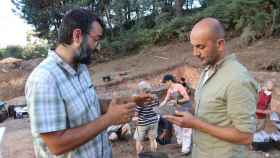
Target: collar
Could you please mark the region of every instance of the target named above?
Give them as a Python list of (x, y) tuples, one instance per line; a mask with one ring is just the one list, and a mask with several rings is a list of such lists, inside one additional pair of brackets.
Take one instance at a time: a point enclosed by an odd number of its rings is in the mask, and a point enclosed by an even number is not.
[(79, 66), (78, 64), (77, 71), (62, 59), (55, 51), (51, 50), (49, 50), (48, 53), (48, 57), (49, 57), (55, 61), (57, 65), (58, 65), (67, 72), (71, 75), (76, 76), (74, 75), (78, 75), (82, 72), (82, 68), (80, 63)]
[(221, 66), (222, 67), (223, 64), (230, 62), (236, 59), (236, 55), (235, 54), (231, 54), (224, 57), (224, 58), (219, 61), (213, 66), (208, 65), (208, 66), (205, 67), (204, 72), (207, 72), (209, 70), (213, 70), (214, 72), (218, 70)]

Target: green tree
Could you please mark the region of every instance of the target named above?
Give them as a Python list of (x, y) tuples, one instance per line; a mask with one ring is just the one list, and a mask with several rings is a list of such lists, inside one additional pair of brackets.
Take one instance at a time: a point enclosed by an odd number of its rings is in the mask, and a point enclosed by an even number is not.
[[(14, 11), (23, 18), (30, 24), (34, 25), (37, 36), (49, 40), (50, 43), (55, 43), (55, 38), (57, 34), (58, 27), (64, 14), (69, 10), (76, 7), (81, 7), (89, 9), (103, 19), (107, 27), (105, 31), (106, 39), (103, 43), (106, 48), (113, 48), (113, 50), (120, 51), (134, 50), (134, 48), (141, 48), (141, 45), (160, 43), (169, 41), (175, 39), (184, 39), (186, 32), (190, 31), (193, 24), (202, 18), (207, 17), (214, 17), (220, 20), (224, 24), (226, 29), (231, 32), (231, 36), (240, 36), (245, 39), (249, 43), (260, 38), (280, 34), (280, 0), (274, 0), (218, 0), (120, 0), (43, 0), (12, 0), (15, 6)], [(201, 8), (193, 8), (194, 3), (199, 3)]]
[(3, 54), (3, 58), (11, 57), (18, 58), (22, 58), (22, 54), (24, 49), (20, 46), (14, 46), (10, 45), (12, 46), (8, 46), (4, 49)]

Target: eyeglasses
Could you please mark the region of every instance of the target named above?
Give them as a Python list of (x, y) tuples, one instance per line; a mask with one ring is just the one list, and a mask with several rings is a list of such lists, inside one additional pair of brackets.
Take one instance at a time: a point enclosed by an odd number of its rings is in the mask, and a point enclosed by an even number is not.
[(98, 37), (91, 35), (93, 34), (88, 33), (87, 35), (89, 36), (87, 37), (92, 39), (93, 42), (94, 40), (94, 49), (98, 50), (102, 49), (101, 48), (100, 40), (101, 41), (103, 37), (102, 35), (96, 36)]
[(103, 39), (103, 35), (97, 35), (95, 36), (90, 33), (86, 34), (92, 39), (96, 41), (99, 41)]

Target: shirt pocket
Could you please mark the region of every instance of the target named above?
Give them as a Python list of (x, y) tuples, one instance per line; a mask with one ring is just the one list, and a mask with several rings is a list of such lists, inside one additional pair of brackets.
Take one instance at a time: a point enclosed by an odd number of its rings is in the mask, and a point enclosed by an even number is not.
[(66, 116), (70, 126), (72, 127), (78, 124), (83, 121), (84, 114), (86, 111), (87, 110), (84, 102), (82, 96), (84, 95), (81, 93), (79, 93), (78, 89), (74, 89), (76, 88), (69, 82), (68, 83), (64, 83), (61, 87), (60, 85), (61, 95), (62, 97), (65, 105), (65, 109), (67, 112), (67, 116)]
[(202, 97), (205, 99), (202, 99), (200, 110), (200, 116), (201, 116), (203, 120), (205, 120), (209, 123), (215, 124), (219, 124), (224, 121), (227, 120), (227, 110), (225, 96), (225, 92), (223, 88), (218, 88), (213, 91), (213, 89), (210, 90), (212, 91), (204, 94), (207, 94)]
[(85, 94), (88, 104), (89, 107), (88, 107), (94, 115), (96, 117), (100, 115), (100, 106), (99, 99), (96, 94), (95, 89), (93, 85), (94, 84), (89, 84), (86, 89)]
[(85, 122), (83, 121), (86, 120), (88, 109), (84, 102), (77, 96), (78, 97), (68, 104), (67, 108), (68, 114), (68, 118), (70, 121), (70, 125), (75, 125), (73, 126), (79, 125)]

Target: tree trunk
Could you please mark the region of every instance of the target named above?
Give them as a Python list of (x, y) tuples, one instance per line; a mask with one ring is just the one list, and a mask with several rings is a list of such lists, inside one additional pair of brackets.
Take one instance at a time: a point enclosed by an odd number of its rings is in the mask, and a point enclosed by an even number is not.
[(109, 0), (102, 0), (104, 1), (99, 1), (100, 4), (98, 5), (100, 9), (101, 12), (100, 15), (105, 14), (105, 18), (106, 17), (109, 28), (110, 35), (109, 40), (110, 40), (114, 37), (112, 23), (112, 19), (110, 15), (110, 8), (111, 10), (110, 5), (111, 1)]
[(157, 7), (156, 2), (156, 0), (153, 0), (152, 3), (153, 12), (152, 10), (153, 13), (151, 14), (158, 15)]
[(183, 8), (182, 7), (184, 3), (184, 0), (176, 0), (175, 3), (175, 12), (176, 16), (182, 16), (183, 14)]
[(110, 40), (114, 37), (112, 23), (110, 15), (110, 10), (107, 4), (105, 7), (105, 15), (107, 19), (108, 24), (110, 32)]

